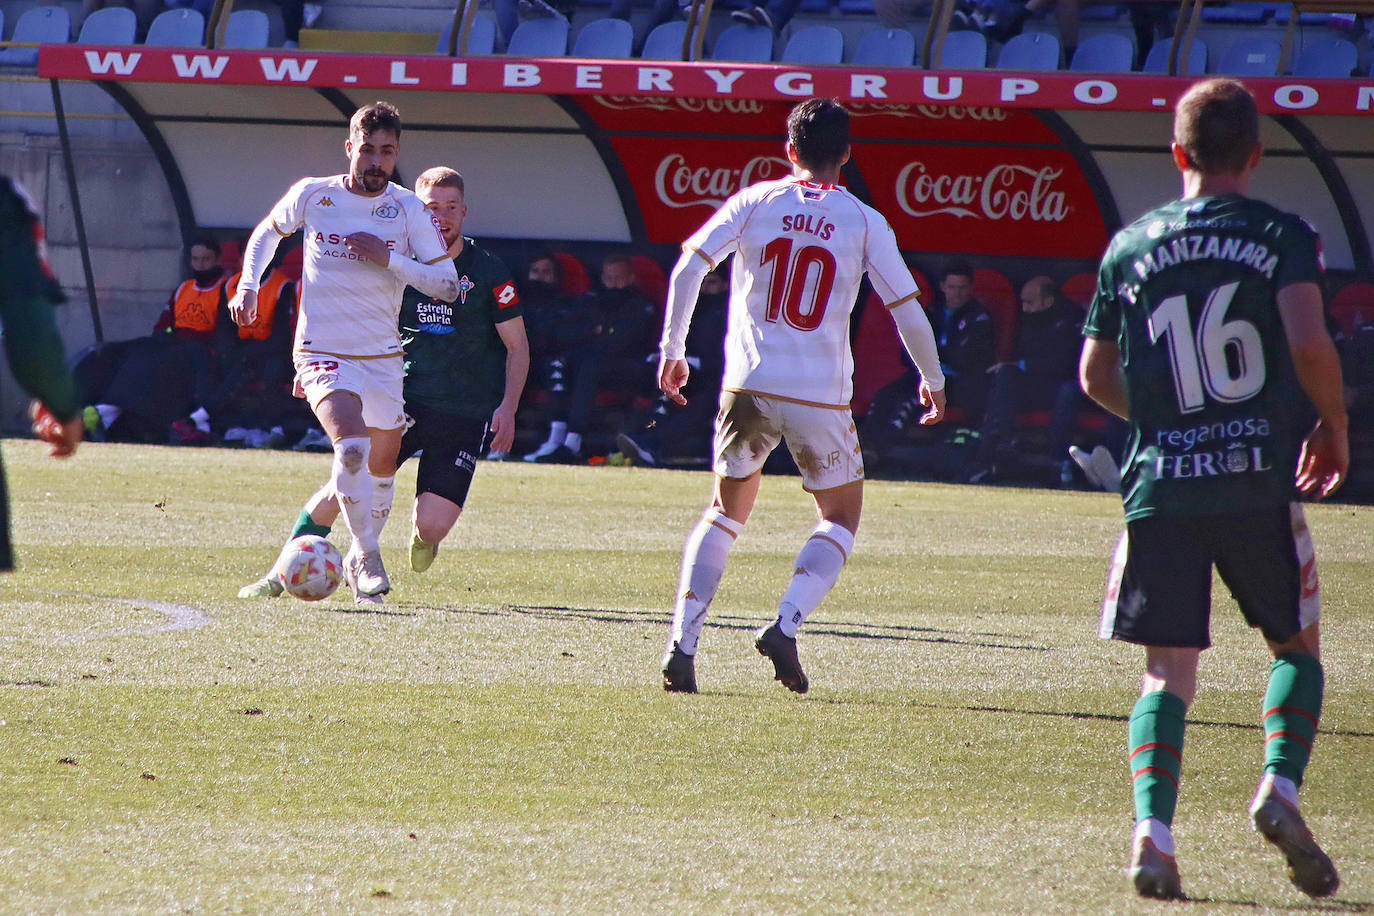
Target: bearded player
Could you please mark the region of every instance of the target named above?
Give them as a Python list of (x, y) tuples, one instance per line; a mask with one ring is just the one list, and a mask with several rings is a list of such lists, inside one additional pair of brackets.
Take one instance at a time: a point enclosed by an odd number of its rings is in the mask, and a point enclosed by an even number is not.
[(796, 557), (794, 574), (780, 602), (776, 621), (756, 633), (756, 649), (774, 663), (775, 679), (794, 692), (805, 693), (810, 685), (798, 659), (797, 628), (832, 588), (852, 550), (862, 508), (863, 465), (851, 410), (853, 360), (849, 345), (849, 319), (865, 271), (895, 321), (901, 340), (921, 373), (919, 392), (926, 425), (940, 421), (944, 408), (944, 380), (931, 327), (917, 299), (918, 289), (884, 217), (837, 185), (849, 153), (849, 113), (833, 99), (814, 98), (795, 106), (787, 120), (786, 154), (793, 167), (792, 177), (750, 186), (735, 194), (686, 243), (673, 272), (661, 346), (660, 389), (680, 405), (689, 373), (684, 345), (702, 278), (730, 254), (735, 254), (725, 347), (725, 367), (714, 441), (715, 486), (712, 502), (689, 537), (684, 550), (668, 648), (662, 667), (665, 690), (696, 693), (695, 658), (700, 634), (732, 545), (744, 529), (759, 490), (761, 470), (771, 451), (785, 439), (821, 518)]
[(340, 503), (353, 542), (345, 559), (345, 576), (359, 598), (374, 599), (391, 589), (378, 544), (379, 527), (389, 514), (393, 493), (394, 468), (405, 425), (402, 395), (403, 355), (397, 320), (407, 284), (445, 302), (458, 297), (456, 272), (437, 224), (414, 193), (390, 182), (400, 152), (401, 119), (394, 106), (378, 101), (354, 112), (344, 147), (350, 165), (348, 174), (297, 181), (252, 233), (246, 249), (242, 278), (229, 310), (236, 323), (244, 325), (255, 319), (257, 287), (281, 239), (303, 228), (304, 267), (300, 298), (300, 313), (293, 350), (297, 384), (334, 447), (329, 487)]
[[(456, 170), (441, 166), (426, 170), (415, 180), (417, 194), (437, 220), (459, 277), (459, 298), (450, 304), (407, 287), (399, 322), (405, 354), (405, 410), (409, 421), (398, 456), (400, 462), (419, 454), (409, 561), (411, 569), (421, 573), (432, 565), (440, 545), (462, 513), (479, 457), (485, 448), (506, 452), (514, 445), (515, 417), (529, 366), (529, 348), (518, 295), (508, 269), (498, 258), (461, 233), (467, 211), (464, 180)], [(340, 509), (328, 483), (308, 501), (291, 536), (328, 535)], [(276, 570), (241, 590), (240, 597), (275, 597), (284, 590)]]

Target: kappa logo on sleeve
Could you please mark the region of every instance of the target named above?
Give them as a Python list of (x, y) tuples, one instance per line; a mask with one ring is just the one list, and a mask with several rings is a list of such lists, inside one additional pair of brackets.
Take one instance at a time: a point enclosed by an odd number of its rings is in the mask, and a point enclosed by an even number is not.
[(505, 282), (493, 290), (499, 308), (505, 308), (518, 303), (518, 294), (513, 284), (509, 282)]

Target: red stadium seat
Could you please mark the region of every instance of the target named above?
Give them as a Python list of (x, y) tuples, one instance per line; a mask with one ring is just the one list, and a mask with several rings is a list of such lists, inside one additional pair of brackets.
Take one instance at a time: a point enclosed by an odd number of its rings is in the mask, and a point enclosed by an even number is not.
[(635, 277), (636, 286), (661, 310), (666, 309), (666, 298), (668, 283), (667, 276), (662, 266), (656, 260), (644, 255), (631, 255), (630, 259)]
[(1014, 347), (1019, 306), (1019, 300), (1011, 283), (1002, 273), (994, 269), (980, 268), (974, 270), (974, 295), (987, 307), (995, 324), (996, 356), (999, 361), (1009, 358)]
[(565, 295), (578, 296), (585, 294), (590, 290), (591, 285), (587, 271), (579, 259), (568, 252), (555, 252), (555, 257), (559, 263), (562, 275), (562, 291)]
[(1095, 293), (1097, 281), (1096, 277), (1093, 273), (1081, 272), (1069, 277), (1062, 285), (1061, 290), (1068, 299), (1086, 310), (1090, 304)]
[(226, 275), (234, 274), (240, 271), (242, 267), (242, 245), (240, 241), (235, 239), (231, 239), (220, 242), (221, 258), (221, 265)]
[(906, 370), (902, 348), (893, 319), (877, 294), (871, 291), (864, 303), (852, 346), (854, 362), (853, 391), (851, 410), (857, 416), (865, 415), (874, 394), (881, 388), (901, 376)]
[(1361, 323), (1374, 322), (1374, 283), (1366, 281), (1355, 281), (1342, 288), (1332, 299), (1329, 306), (1330, 313), (1340, 326), (1341, 330), (1348, 336), (1352, 335), (1356, 326)]

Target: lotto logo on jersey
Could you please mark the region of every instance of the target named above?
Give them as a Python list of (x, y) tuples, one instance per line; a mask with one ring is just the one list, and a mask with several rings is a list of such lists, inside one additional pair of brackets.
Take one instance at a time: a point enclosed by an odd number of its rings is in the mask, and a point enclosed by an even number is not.
[(518, 303), (518, 295), (513, 283), (507, 282), (497, 287), (493, 290), (499, 308), (503, 309)]

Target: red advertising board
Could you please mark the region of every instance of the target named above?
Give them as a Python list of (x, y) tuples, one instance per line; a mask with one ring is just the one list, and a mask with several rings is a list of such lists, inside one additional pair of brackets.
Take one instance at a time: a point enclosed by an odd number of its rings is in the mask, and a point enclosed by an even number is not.
[(888, 217), (903, 249), (1055, 257), (1097, 258), (1109, 239), (1100, 209), (1077, 162), (1062, 149), (983, 146), (856, 144), (854, 148), (854, 158), (876, 207)]

